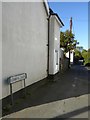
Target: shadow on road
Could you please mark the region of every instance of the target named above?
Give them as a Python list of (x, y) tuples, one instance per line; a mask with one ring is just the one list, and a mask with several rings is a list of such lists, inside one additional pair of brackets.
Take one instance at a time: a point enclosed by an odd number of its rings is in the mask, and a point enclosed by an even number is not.
[[(58, 118), (65, 118), (62, 120), (69, 119), (70, 120), (70, 118), (83, 113), (89, 111), (90, 111), (90, 106), (82, 108), (81, 108), (77, 110), (64, 114), (51, 119), (49, 120), (54, 120)], [(86, 119), (88, 119), (87, 117)], [(85, 118), (84, 117), (84, 119), (85, 119)]]

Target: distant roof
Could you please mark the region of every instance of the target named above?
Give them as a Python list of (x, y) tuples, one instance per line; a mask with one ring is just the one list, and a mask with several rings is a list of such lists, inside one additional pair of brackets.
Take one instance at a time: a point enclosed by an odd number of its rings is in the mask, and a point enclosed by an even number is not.
[(50, 15), (56, 15), (63, 27), (64, 25), (64, 24), (56, 12), (55, 14), (51, 8), (49, 8)]

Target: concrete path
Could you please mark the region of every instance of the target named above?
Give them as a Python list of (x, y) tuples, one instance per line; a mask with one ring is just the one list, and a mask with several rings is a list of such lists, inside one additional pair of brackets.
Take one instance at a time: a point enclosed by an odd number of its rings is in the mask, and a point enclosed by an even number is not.
[(15, 112), (4, 117), (2, 118), (88, 118), (88, 94), (89, 96), (88, 86), (90, 83), (88, 79), (88, 74), (90, 71), (83, 66), (76, 65), (78, 66), (74, 66), (64, 74), (61, 77), (61, 74), (56, 75), (55, 80), (57, 81), (55, 82), (50, 82), (37, 89), (37, 91), (33, 93), (28, 101), (24, 105), (28, 104), (27, 105), (27, 108), (22, 109), (24, 110), (20, 110), (16, 112)]
[(4, 117), (5, 118), (69, 118), (67, 117), (72, 118), (88, 118), (88, 95), (82, 95), (82, 96), (75, 98), (74, 97), (72, 98), (61, 100), (60, 100), (53, 102), (40, 105), (28, 108), (15, 113), (9, 115)]

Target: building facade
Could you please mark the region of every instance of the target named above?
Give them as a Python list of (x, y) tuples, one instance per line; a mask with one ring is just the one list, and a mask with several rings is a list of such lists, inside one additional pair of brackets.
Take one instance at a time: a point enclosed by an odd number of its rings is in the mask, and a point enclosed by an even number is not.
[[(10, 95), (10, 90), (9, 85), (7, 79), (8, 77), (22, 73), (27, 73), (26, 87), (42, 79), (47, 77), (49, 73), (47, 71), (49, 71), (50, 68), (49, 65), (51, 62), (49, 62), (51, 56), (50, 55), (49, 50), (50, 46), (49, 41), (50, 37), (49, 24), (50, 24), (48, 18), (50, 16), (48, 3), (46, 1), (42, 2), (3, 2), (2, 5), (2, 21), (3, 19), (2, 26), (2, 79), (2, 98), (4, 98), (9, 95)], [(53, 27), (53, 29), (57, 29), (55, 31), (53, 40), (58, 39), (58, 41), (60, 41), (59, 33), (60, 33), (59, 27), (63, 25), (60, 21), (56, 15), (54, 15), (55, 26), (57, 26), (58, 27)], [(15, 83), (13, 86), (13, 92), (15, 92), (23, 88), (23, 82), (22, 81)], [(52, 51), (55, 52), (55, 47), (54, 47)], [(55, 73), (56, 73), (60, 70), (58, 68)], [(54, 61), (56, 56), (54, 54)], [(58, 44), (56, 46), (60, 44), (59, 42)], [(57, 56), (58, 58), (60, 57), (58, 56)]]

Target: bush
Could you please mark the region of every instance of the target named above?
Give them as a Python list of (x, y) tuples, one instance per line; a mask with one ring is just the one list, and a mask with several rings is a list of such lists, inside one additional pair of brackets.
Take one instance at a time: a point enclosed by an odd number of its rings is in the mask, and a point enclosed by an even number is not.
[(90, 66), (90, 63), (86, 63), (85, 66)]
[(89, 66), (90, 66), (90, 51), (86, 51), (88, 52), (84, 53), (84, 57), (83, 55), (84, 59), (84, 65)]

